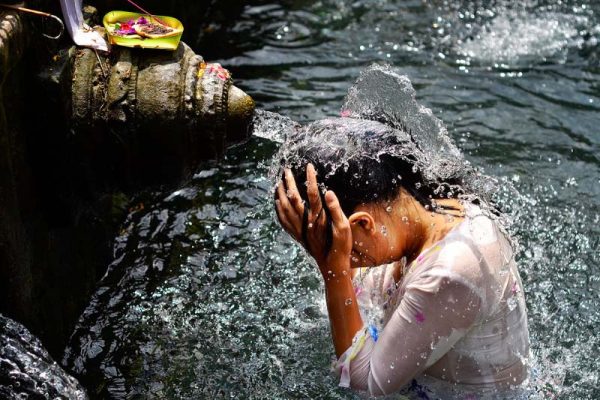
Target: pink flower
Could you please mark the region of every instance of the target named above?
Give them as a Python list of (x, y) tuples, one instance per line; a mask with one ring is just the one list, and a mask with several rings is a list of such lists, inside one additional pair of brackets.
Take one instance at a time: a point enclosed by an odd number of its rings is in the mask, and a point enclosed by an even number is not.
[(518, 285), (517, 287), (517, 282), (515, 281), (512, 286), (511, 289), (512, 294), (514, 295), (519, 292)]
[(349, 117), (351, 114), (350, 110), (343, 110), (340, 112), (340, 116), (343, 117)]
[(214, 74), (220, 79), (226, 81), (229, 77), (229, 71), (221, 66), (220, 64), (216, 63), (212, 64), (208, 64), (206, 68), (206, 71), (210, 74)]
[(133, 29), (133, 24), (128, 22), (127, 23), (123, 22), (119, 23), (116, 23), (114, 29), (115, 29), (115, 33), (119, 35), (125, 35), (136, 34), (136, 32), (134, 28)]
[(425, 317), (423, 313), (419, 311), (415, 315), (415, 319), (417, 323), (423, 323), (425, 321)]

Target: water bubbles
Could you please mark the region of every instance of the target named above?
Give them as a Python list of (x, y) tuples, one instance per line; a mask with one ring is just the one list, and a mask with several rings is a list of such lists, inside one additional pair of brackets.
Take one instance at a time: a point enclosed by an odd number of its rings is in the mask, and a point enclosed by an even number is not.
[(312, 228), (314, 227), (312, 226), (314, 226), (312, 222), (309, 222), (311, 223), (307, 223), (309, 224), (307, 225), (309, 229)]
[(347, 298), (344, 303), (346, 305), (344, 306), (349, 306), (353, 304), (353, 300), (351, 298)]
[(578, 186), (578, 185), (577, 181), (575, 177), (570, 177), (566, 180), (565, 185), (566, 186), (570, 186), (574, 187)]
[(393, 209), (392, 206), (387, 206), (386, 208), (386, 212), (391, 213)]
[(380, 232), (385, 236), (387, 236), (387, 229), (385, 225), (382, 225), (380, 228)]

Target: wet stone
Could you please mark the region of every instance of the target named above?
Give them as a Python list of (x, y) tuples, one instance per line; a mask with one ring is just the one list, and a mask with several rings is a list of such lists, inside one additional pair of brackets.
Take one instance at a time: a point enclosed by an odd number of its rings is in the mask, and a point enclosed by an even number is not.
[(39, 340), (20, 324), (7, 318), (0, 314), (0, 398), (5, 399), (27, 398), (38, 399), (58, 399), (81, 400), (88, 398), (83, 388), (76, 379), (66, 373), (50, 356)]

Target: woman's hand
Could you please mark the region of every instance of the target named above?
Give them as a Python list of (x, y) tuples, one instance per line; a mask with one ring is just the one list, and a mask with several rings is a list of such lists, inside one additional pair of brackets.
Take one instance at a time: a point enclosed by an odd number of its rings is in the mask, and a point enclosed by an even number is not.
[[(304, 245), (317, 262), (325, 281), (326, 300), (331, 326), (332, 337), (338, 358), (351, 346), (353, 337), (363, 324), (358, 307), (350, 272), (350, 255), (352, 247), (352, 235), (349, 222), (342, 210), (335, 194), (329, 190), (325, 195), (325, 205), (322, 204), (316, 177), (316, 172), (312, 164), (307, 164), (307, 187), (308, 205), (301, 199), (293, 175), (289, 169), (284, 170), (284, 181), (278, 184), (276, 196), (276, 210), (281, 225), (298, 241)], [(328, 224), (325, 210), (326, 206), (331, 217), (332, 233), (332, 242), (330, 250), (325, 255)], [(303, 224), (306, 231), (303, 235)], [(303, 223), (306, 216), (307, 220)]]
[[(328, 191), (325, 195), (325, 206), (322, 203), (317, 182), (316, 172), (312, 164), (307, 164), (307, 184), (308, 208), (300, 195), (293, 174), (288, 168), (284, 172), (285, 187), (283, 181), (278, 184), (276, 196), (276, 209), (279, 220), (284, 229), (296, 240), (304, 245), (308, 251), (315, 259), (325, 279), (329, 279), (335, 274), (348, 272), (349, 268), (350, 254), (352, 247), (352, 236), (349, 223), (340, 206), (338, 199), (332, 191)], [(324, 206), (328, 209), (332, 224), (332, 242), (330, 250), (326, 254), (327, 230), (327, 218)], [(306, 214), (307, 220), (303, 223)], [(305, 232), (303, 236), (303, 227)]]

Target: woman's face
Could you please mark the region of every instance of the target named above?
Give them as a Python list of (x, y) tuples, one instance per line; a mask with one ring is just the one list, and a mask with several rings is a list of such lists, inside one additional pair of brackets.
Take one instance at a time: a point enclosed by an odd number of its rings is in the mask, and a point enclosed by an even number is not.
[(395, 245), (395, 234), (391, 218), (371, 209), (368, 211), (358, 211), (349, 216), (349, 220), (351, 227), (353, 244), (351, 255), (351, 267), (356, 268), (377, 266), (395, 261), (397, 257), (400, 258)]
[(403, 190), (402, 195), (393, 200), (381, 203), (375, 203), (359, 205), (348, 218), (350, 223), (353, 243), (351, 257), (351, 266), (355, 268), (376, 266), (398, 261), (414, 247), (414, 239), (419, 237), (418, 223), (420, 219), (418, 213), (419, 206), (412, 196)]

